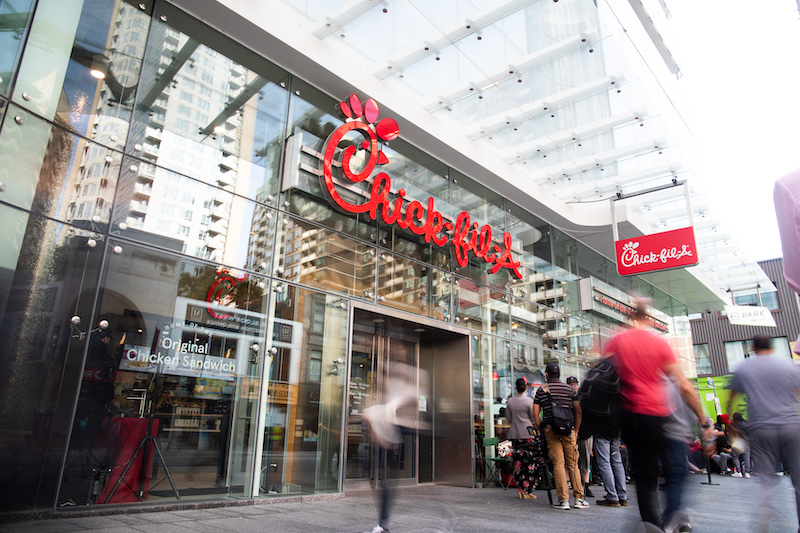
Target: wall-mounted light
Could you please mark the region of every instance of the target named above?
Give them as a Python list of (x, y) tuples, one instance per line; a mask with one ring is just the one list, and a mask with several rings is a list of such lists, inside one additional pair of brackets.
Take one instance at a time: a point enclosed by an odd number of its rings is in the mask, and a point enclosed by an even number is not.
[(73, 338), (77, 338), (82, 340), (86, 337), (87, 333), (94, 333), (100, 331), (105, 331), (110, 325), (108, 321), (104, 319), (99, 322), (97, 327), (86, 332), (80, 331), (77, 326), (81, 323), (81, 319), (79, 315), (75, 315), (70, 318), (70, 326), (73, 331)]

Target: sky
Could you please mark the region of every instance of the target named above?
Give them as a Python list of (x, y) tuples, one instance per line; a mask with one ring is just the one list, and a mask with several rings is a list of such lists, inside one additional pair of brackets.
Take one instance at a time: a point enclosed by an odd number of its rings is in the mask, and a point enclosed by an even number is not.
[(800, 16), (796, 0), (665, 0), (672, 15), (659, 30), (683, 74), (670, 87), (676, 90), (674, 101), (697, 141), (699, 158), (694, 161), (694, 174), (702, 179), (711, 202), (713, 213), (720, 219), (750, 260), (758, 261), (782, 256), (772, 195), (775, 180), (800, 166)]

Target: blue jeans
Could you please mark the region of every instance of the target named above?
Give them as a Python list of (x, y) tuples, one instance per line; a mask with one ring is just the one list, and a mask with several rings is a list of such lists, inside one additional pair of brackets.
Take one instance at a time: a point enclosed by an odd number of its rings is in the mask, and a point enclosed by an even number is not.
[(594, 450), (597, 463), (603, 482), (606, 492), (606, 499), (612, 501), (627, 500), (626, 483), (625, 471), (621, 461), (620, 448), (620, 438), (612, 440), (594, 437)]

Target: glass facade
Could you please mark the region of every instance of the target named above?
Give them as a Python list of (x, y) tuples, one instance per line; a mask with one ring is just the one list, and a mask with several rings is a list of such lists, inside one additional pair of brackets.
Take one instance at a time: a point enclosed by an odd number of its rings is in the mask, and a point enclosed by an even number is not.
[[(471, 338), (472, 402), (475, 437), (501, 435), (506, 426), (501, 409), (517, 376), (541, 382), (543, 364), (558, 359), (565, 375), (581, 375), (612, 327), (628, 320), (582, 296), (584, 281), (621, 301), (632, 291), (652, 296), (664, 316), (684, 316), (686, 306), (641, 279), (616, 276), (613, 263), (580, 242), (400, 137), (378, 144), (387, 161), (380, 166), (392, 180), (383, 209), (402, 204), (408, 224), (388, 223), (376, 213), (343, 213), (332, 206), (320, 176), (328, 138), (345, 124), (337, 100), (163, 2), (141, 4), (95, 0), (44, 0), (15, 4), (16, 29), (0, 34), (0, 214), (2, 250), (0, 324), (5, 349), (0, 360), (0, 467), (6, 474), (2, 504), (5, 509), (58, 508), (75, 505), (342, 492), (345, 439), (355, 383), (369, 383), (356, 367), (352, 313), (359, 305), (423, 320)], [(472, 251), (425, 237), (418, 226), (432, 205), (450, 228), (432, 236), (459, 233), (459, 218)], [(349, 134), (330, 153), (337, 162), (349, 152), (353, 169), (371, 156), (345, 147), (364, 140)], [(350, 202), (365, 201), (373, 191), (370, 179), (340, 189)], [(519, 268), (492, 268), (487, 255), (494, 247)]]

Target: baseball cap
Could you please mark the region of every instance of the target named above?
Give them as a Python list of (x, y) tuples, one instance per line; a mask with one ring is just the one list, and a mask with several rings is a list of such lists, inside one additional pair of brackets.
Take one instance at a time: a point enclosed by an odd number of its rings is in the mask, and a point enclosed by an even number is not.
[(574, 376), (571, 376), (567, 378), (566, 382), (567, 384), (578, 383), (579, 380)]
[(557, 362), (552, 362), (547, 364), (545, 370), (546, 374), (550, 375), (551, 376), (556, 377), (560, 375), (560, 368)]

